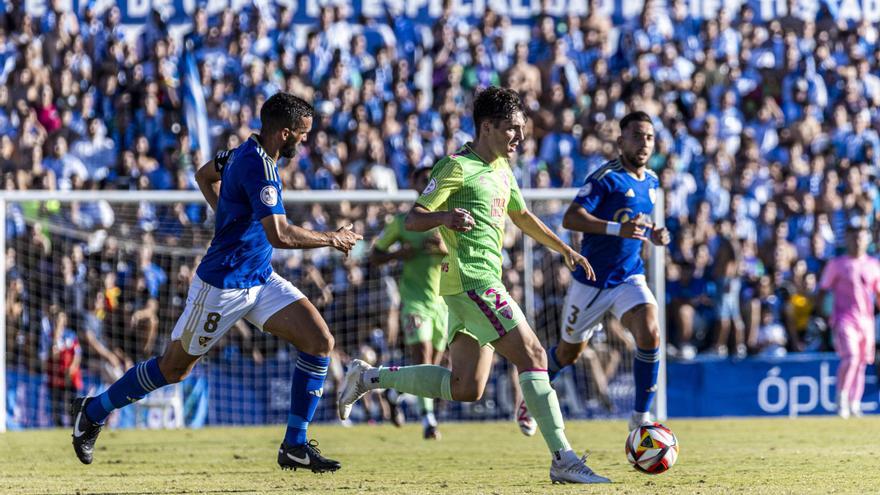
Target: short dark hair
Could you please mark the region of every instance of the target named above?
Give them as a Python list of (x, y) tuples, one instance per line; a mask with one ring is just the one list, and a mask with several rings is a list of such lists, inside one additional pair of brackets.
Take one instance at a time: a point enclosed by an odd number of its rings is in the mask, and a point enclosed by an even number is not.
[(297, 125), (301, 119), (314, 116), (314, 108), (307, 102), (303, 99), (289, 93), (281, 92), (275, 94), (265, 101), (260, 110), (260, 118), (263, 129), (270, 132)]
[(519, 111), (525, 115), (523, 104), (518, 94), (512, 89), (495, 86), (491, 86), (477, 93), (473, 104), (473, 118), (477, 134), (479, 134), (479, 130), (483, 121), (488, 120), (495, 122), (511, 118), (515, 112)]
[(643, 122), (654, 125), (651, 118), (646, 112), (640, 111), (635, 111), (628, 114), (621, 119), (619, 123), (621, 134), (627, 128), (630, 123), (635, 122)]

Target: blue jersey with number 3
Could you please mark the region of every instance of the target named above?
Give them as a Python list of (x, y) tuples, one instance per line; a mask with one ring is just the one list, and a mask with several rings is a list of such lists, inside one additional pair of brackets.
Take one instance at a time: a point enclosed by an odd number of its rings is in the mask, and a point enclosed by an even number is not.
[(217, 288), (247, 288), (264, 284), (272, 274), (271, 259), (273, 249), (266, 236), (261, 219), (270, 215), (285, 213), (281, 197), (281, 185), (276, 164), (265, 152), (255, 136), (251, 136), (247, 141), (233, 150), (218, 153), (213, 164), (221, 175), (221, 187), (217, 206), (214, 237), (208, 250), (197, 270), (197, 275), (205, 282)]
[[(659, 189), (659, 180), (654, 172), (647, 170), (641, 180), (627, 171), (618, 160), (611, 160), (589, 176), (573, 201), (582, 207), (590, 214), (602, 220), (624, 223), (640, 214), (651, 216)], [(596, 281), (587, 280), (584, 270), (578, 266), (573, 278), (584, 284), (600, 288), (615, 287), (634, 275), (644, 274), (644, 264), (641, 257), (643, 241), (615, 236), (584, 233), (580, 253), (586, 257), (595, 271)], [(649, 230), (645, 236), (651, 235)]]

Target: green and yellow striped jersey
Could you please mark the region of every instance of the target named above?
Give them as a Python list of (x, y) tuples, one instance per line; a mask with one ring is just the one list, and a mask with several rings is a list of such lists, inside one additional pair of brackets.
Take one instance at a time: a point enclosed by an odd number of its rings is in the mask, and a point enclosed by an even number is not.
[(506, 158), (499, 158), (490, 163), (484, 162), (467, 143), (458, 153), (443, 158), (434, 165), (429, 184), (417, 200), (418, 204), (431, 211), (447, 211), (459, 208), (469, 211), (475, 222), (474, 228), (468, 232), (457, 232), (444, 226), (440, 227), (441, 235), (449, 251), (441, 266), (440, 295), (452, 295), (475, 289), (492, 282), (501, 280), (502, 246), (506, 215), (508, 211), (518, 212), (525, 209), (525, 204)]

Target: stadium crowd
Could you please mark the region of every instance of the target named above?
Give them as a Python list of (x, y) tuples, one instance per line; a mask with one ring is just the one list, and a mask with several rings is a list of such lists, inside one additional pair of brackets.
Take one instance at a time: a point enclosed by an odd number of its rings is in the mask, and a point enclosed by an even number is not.
[[(389, 11), (386, 18), (352, 20), (344, 4), (322, 6), (317, 24), (294, 30), (293, 12), (280, 4), (273, 13), (250, 8), (211, 15), (197, 7), (191, 32), (177, 40), (157, 12), (135, 39), (126, 38), (117, 7), (98, 14), (87, 1), (78, 16), (52, 6), (40, 17), (27, 16), (18, 1), (0, 15), (0, 170), (5, 190), (195, 189), (194, 170), (206, 160), (186, 126), (181, 97), (185, 48), (194, 54), (206, 103), (209, 132), (215, 150), (235, 147), (259, 128), (259, 107), (274, 91), (287, 90), (313, 101), (317, 114), (308, 143), (280, 172), (285, 190), (403, 189), (409, 187), (409, 172), (459, 148), (474, 135), (467, 109), (474, 91), (493, 83), (519, 90), (529, 112), (529, 130), (513, 169), (524, 188), (579, 187), (590, 172), (615, 156), (616, 121), (633, 108), (654, 116), (658, 147), (649, 165), (661, 176), (673, 242), (667, 257), (669, 356), (688, 359), (700, 352), (737, 356), (829, 349), (826, 301), (817, 300), (817, 279), (825, 262), (840, 248), (847, 217), (859, 211), (874, 223), (880, 203), (880, 45), (877, 25), (841, 20), (823, 4), (814, 20), (788, 14), (764, 23), (747, 1), (738, 12), (721, 11), (714, 19), (693, 18), (681, 0), (662, 8), (648, 0), (641, 15), (619, 24), (598, 10), (592, 0), (587, 17), (535, 15), (529, 37), (519, 42), (506, 35), (511, 21), (488, 10), (476, 24), (456, 15), (449, 0), (436, 24), (427, 27)], [(9, 350), (31, 363), (48, 360), (55, 341), (72, 348), (72, 336), (52, 328), (69, 321), (89, 357), (115, 372), (157, 350), (180, 312), (194, 264), (211, 235), (211, 214), (203, 205), (113, 205), (100, 201), (65, 206), (55, 202), (10, 204), (6, 218)], [(366, 344), (381, 351), (388, 343), (372, 329), (395, 327), (392, 273), (367, 265), (366, 247), (346, 262), (325, 251), (279, 254), (278, 266), (324, 310), (346, 353)], [(290, 217), (322, 230), (350, 221), (370, 239), (377, 235), (394, 204), (353, 205), (292, 207)], [(539, 334), (556, 339), (559, 308), (570, 276), (545, 252), (536, 250), (535, 284)], [(258, 359), (274, 345), (243, 326), (225, 349), (240, 349)], [(523, 296), (521, 241), (511, 233), (507, 277), (515, 298)], [(547, 203), (534, 208), (560, 232), (563, 204)]]

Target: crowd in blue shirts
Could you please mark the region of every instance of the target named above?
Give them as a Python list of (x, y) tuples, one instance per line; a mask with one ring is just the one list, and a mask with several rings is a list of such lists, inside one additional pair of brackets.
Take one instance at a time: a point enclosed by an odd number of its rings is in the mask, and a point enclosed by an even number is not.
[[(474, 125), (467, 109), (475, 91), (490, 84), (503, 84), (520, 92), (528, 112), (528, 136), (512, 166), (523, 188), (579, 187), (589, 173), (616, 156), (617, 121), (631, 109), (653, 115), (658, 144), (649, 166), (659, 174), (665, 194), (666, 220), (675, 238), (667, 256), (667, 295), (671, 356), (689, 358), (700, 352), (737, 356), (828, 348), (825, 301), (816, 300), (816, 280), (824, 263), (840, 246), (847, 217), (857, 212), (875, 219), (880, 155), (880, 47), (877, 24), (843, 18), (824, 3), (810, 18), (791, 0), (785, 14), (763, 21), (750, 3), (707, 19), (693, 17), (685, 1), (647, 2), (641, 14), (629, 20), (609, 17), (591, 0), (586, 16), (536, 14), (524, 37), (511, 36), (511, 20), (488, 9), (478, 21), (457, 15), (450, 0), (432, 25), (418, 23), (389, 10), (386, 17), (353, 19), (344, 2), (323, 5), (315, 25), (295, 25), (294, 12), (282, 5), (210, 13), (197, 6), (191, 27), (181, 37), (154, 11), (136, 36), (125, 30), (117, 6), (101, 11), (88, 1), (77, 14), (50, 5), (43, 16), (27, 16), (19, 2), (7, 2), (0, 15), (0, 168), (5, 190), (194, 190), (194, 170), (208, 158), (185, 122), (182, 102), (184, 50), (196, 57), (212, 151), (233, 148), (258, 131), (260, 105), (277, 90), (291, 91), (315, 103), (314, 130), (298, 155), (279, 169), (285, 190), (408, 189), (410, 172), (456, 150), (473, 137)], [(9, 204), (6, 226), (10, 247), (46, 277), (62, 278), (61, 256), (74, 259), (73, 248), (84, 250), (83, 312), (113, 301), (105, 295), (119, 289), (124, 310), (116, 324), (119, 328), (151, 300), (162, 302), (140, 322), (167, 332), (196, 258), (177, 258), (168, 248), (205, 245), (211, 234), (211, 215), (203, 205), (134, 205), (127, 209), (98, 200), (69, 207), (55, 204)], [(373, 300), (386, 309), (389, 299), (365, 289), (375, 272), (354, 262), (333, 264), (321, 253), (302, 256), (278, 268), (313, 285), (313, 295), (339, 315)], [(354, 221), (370, 236), (379, 232), (388, 206), (328, 207), (316, 205), (291, 212), (296, 219), (318, 228), (333, 228), (341, 221)], [(567, 278), (539, 251), (539, 313), (556, 314)], [(52, 300), (26, 291), (45, 291), (14, 265), (7, 280), (19, 280), (22, 301)], [(544, 218), (561, 232), (561, 205), (534, 205)], [(51, 244), (69, 228), (105, 235)], [(510, 239), (508, 264), (515, 269), (524, 266), (517, 239)], [(556, 337), (557, 316), (540, 316), (543, 335)], [(522, 274), (508, 280), (521, 295)], [(149, 350), (144, 340), (124, 356)], [(138, 255), (141, 244), (153, 251)]]

